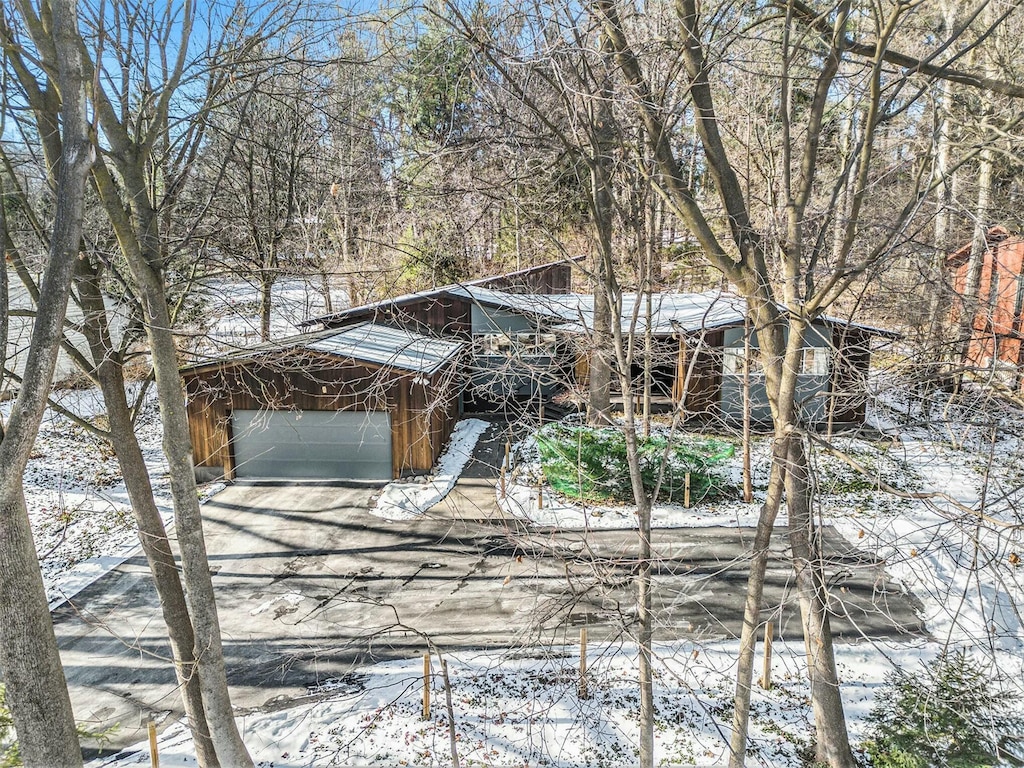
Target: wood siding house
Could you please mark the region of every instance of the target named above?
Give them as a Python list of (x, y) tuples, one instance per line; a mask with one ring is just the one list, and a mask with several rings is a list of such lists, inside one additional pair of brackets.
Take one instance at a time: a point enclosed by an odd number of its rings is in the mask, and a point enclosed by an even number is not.
[[(554, 265), (483, 281), (449, 286), (337, 312), (317, 320), (320, 329), (187, 367), (183, 372), (195, 462), (201, 477), (300, 477), (385, 479), (432, 469), (467, 401), (483, 408), (513, 404), (529, 409), (559, 394), (582, 403), (589, 373), (595, 297), (567, 292), (569, 265)], [(638, 345), (630, 398), (644, 393), (643, 339), (651, 339), (651, 399), (667, 409), (681, 408), (687, 418), (732, 422), (741, 421), (745, 406), (743, 375), (750, 365), (750, 413), (756, 422), (771, 421), (754, 336), (746, 326), (746, 302), (728, 292), (664, 293), (651, 296), (622, 295), (621, 331)], [(872, 339), (897, 334), (832, 318), (815, 320), (803, 354), (798, 394), (806, 423), (816, 426), (863, 422)], [(529, 290), (536, 285), (554, 292), (542, 293)]]

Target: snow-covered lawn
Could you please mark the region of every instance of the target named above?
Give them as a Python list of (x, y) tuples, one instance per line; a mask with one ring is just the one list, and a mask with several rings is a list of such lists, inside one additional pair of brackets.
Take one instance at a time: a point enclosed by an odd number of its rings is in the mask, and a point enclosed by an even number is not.
[[(260, 290), (256, 275), (250, 283), (237, 278), (225, 279), (207, 279), (201, 285), (203, 300), (203, 318), (207, 326), (204, 352), (250, 346), (261, 342)], [(281, 277), (274, 282), (271, 291), (270, 333), (273, 340), (300, 333), (299, 323), (324, 315), (328, 312), (322, 285), (317, 278)], [(331, 311), (338, 311), (348, 306), (347, 292), (334, 287), (331, 291)]]
[(403, 520), (415, 518), (445, 498), (457, 481), (466, 463), (471, 456), (478, 440), (490, 426), (488, 422), (477, 419), (463, 419), (456, 425), (448, 445), (440, 457), (433, 474), (425, 478), (402, 481), (394, 481), (386, 485), (377, 499), (376, 504), (370, 511), (374, 514), (388, 520)]
[[(590, 644), (587, 659), (587, 698), (580, 697), (579, 646), (505, 652), (466, 652), (448, 656), (456, 747), (463, 766), (627, 766), (635, 763), (638, 732), (635, 646)], [(256, 763), (267, 768), (380, 765), (451, 766), (450, 725), (443, 678), (434, 657), (430, 681), (432, 706), (429, 720), (422, 719), (423, 664), (419, 658), (367, 667), (345, 679), (328, 681), (291, 709), (249, 715), (238, 720)], [(726, 764), (736, 646), (735, 642), (687, 642), (656, 646), (656, 764), (714, 766)], [(753, 700), (751, 764), (790, 766), (799, 764), (798, 755), (811, 744), (803, 643), (776, 643), (774, 652), (772, 690), (755, 689)], [(837, 649), (844, 699), (854, 741), (861, 740), (874, 691), (890, 668), (893, 655), (910, 666), (939, 653), (938, 644), (922, 643), (913, 646), (843, 645)], [(169, 767), (195, 765), (188, 731), (176, 724), (160, 740), (160, 765)], [(148, 744), (140, 744), (104, 766), (149, 765)]]

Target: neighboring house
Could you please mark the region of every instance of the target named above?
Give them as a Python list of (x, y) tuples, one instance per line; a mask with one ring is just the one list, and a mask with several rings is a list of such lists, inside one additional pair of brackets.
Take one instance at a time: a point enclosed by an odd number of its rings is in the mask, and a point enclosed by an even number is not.
[[(965, 352), (967, 364), (976, 367), (997, 370), (1001, 368), (1013, 375), (1015, 388), (1020, 388), (1022, 365), (1024, 361), (1024, 327), (1024, 237), (1012, 235), (1004, 227), (994, 227), (987, 234), (985, 251), (980, 262), (977, 299), (973, 320), (970, 324), (971, 336)], [(953, 284), (955, 292), (962, 298), (966, 292), (970, 262), (971, 245), (967, 244), (947, 259), (947, 266), (953, 270)], [(954, 322), (960, 322), (964, 310), (962, 303), (953, 310)]]
[[(571, 263), (562, 263), (461, 285), (453, 285), (346, 310), (316, 320), (321, 329), (184, 369), (197, 470), (207, 475), (242, 476), (385, 478), (430, 469), (463, 409), (513, 403), (532, 408), (556, 394), (582, 392), (587, 382), (594, 313), (594, 296), (569, 293)], [(652, 400), (663, 407), (681, 406), (686, 416), (735, 422), (743, 418), (744, 360), (749, 353), (751, 414), (756, 422), (771, 421), (754, 338), (745, 327), (745, 301), (729, 293), (714, 291), (694, 294), (661, 293), (637, 303), (634, 294), (622, 296), (621, 336), (635, 340), (637, 364), (633, 368), (634, 396), (643, 391), (642, 345), (650, 340)], [(862, 423), (872, 337), (896, 338), (895, 333), (824, 317), (813, 324), (804, 351), (797, 394), (805, 417), (810, 424)]]

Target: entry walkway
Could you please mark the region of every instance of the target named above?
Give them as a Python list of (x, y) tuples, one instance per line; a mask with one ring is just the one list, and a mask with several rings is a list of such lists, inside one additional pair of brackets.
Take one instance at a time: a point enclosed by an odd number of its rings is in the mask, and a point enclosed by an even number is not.
[(446, 519), (479, 522), (497, 523), (507, 527), (519, 529), (524, 524), (517, 518), (504, 512), (497, 504), (497, 489), (506, 443), (520, 438), (510, 436), (513, 428), (504, 419), (497, 417), (491, 420), (491, 425), (477, 442), (472, 455), (455, 485), (446, 497), (427, 511), (427, 516), (437, 519)]

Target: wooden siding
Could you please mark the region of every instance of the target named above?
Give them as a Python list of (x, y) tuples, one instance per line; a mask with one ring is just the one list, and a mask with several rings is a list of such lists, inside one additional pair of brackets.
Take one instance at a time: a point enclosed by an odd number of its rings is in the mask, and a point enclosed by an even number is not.
[[(724, 330), (716, 330), (705, 333), (702, 340), (698, 337), (687, 337), (679, 344), (677, 369), (673, 390), (673, 398), (677, 403), (685, 395), (683, 411), (686, 417), (709, 417), (719, 415), (722, 368), (722, 348), (724, 341)], [(690, 377), (687, 382), (688, 372)]]
[(347, 314), (333, 322), (329, 319), (325, 320), (325, 328), (346, 326), (368, 320), (397, 326), (421, 333), (468, 341), (471, 337), (471, 303), (465, 298), (449, 296), (430, 295), (405, 301), (399, 304), (384, 304)]
[(346, 361), (328, 356), (290, 353), (264, 362), (230, 366), (185, 375), (188, 417), (196, 467), (221, 468), (228, 478), (233, 474), (230, 427), (231, 411), (268, 409), (386, 411), (391, 414), (393, 467), (396, 475), (412, 471), (427, 471), (433, 467), (458, 418), (458, 389), (452, 381), (454, 365), (450, 365), (428, 378), (413, 373), (355, 361)]
[(558, 262), (525, 269), (512, 273), (471, 281), (470, 285), (512, 293), (527, 294), (567, 294), (572, 292), (572, 262)]
[(828, 420), (836, 424), (852, 424), (863, 423), (866, 413), (867, 385), (870, 363), (870, 337), (862, 329), (835, 326), (833, 330), (832, 383)]

